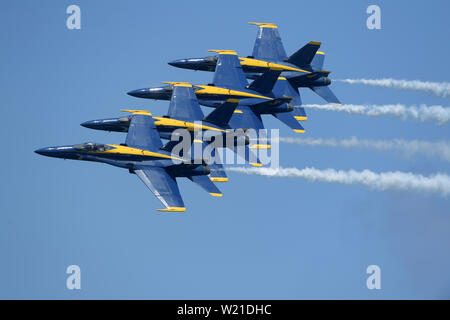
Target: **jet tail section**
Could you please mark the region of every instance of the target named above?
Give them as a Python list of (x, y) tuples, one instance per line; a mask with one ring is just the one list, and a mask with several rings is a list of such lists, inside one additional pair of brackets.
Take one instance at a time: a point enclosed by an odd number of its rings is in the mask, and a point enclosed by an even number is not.
[(212, 156), (216, 157), (215, 158), (215, 161), (209, 164), (208, 163), (208, 167), (211, 171), (210, 176), (209, 176), (211, 181), (216, 182), (227, 182), (228, 178), (225, 171), (221, 160), (219, 154), (216, 154), (216, 150), (213, 150), (213, 152)]
[(301, 68), (305, 68), (311, 64), (315, 56), (318, 49), (320, 48), (321, 42), (311, 41), (293, 54), (288, 58), (284, 61), (291, 63)]
[(208, 176), (204, 175), (199, 175), (197, 176), (192, 176), (188, 177), (190, 180), (197, 184), (206, 191), (213, 196), (220, 197), (222, 196), (222, 192), (218, 189), (216, 185), (212, 182)]
[(317, 52), (312, 61), (311, 64), (312, 67), (317, 70), (322, 70), (324, 63), (325, 56), (324, 52), (318, 51)]
[(282, 71), (280, 70), (268, 70), (250, 84), (248, 88), (252, 90), (256, 91), (262, 94), (266, 94), (271, 92), (273, 90), (274, 86)]
[(217, 62), (214, 76), (213, 81), (214, 86), (240, 90), (244, 89), (248, 84), (245, 74), (242, 69), (241, 65), (236, 52), (232, 50), (210, 50), (208, 51), (218, 52), (218, 58)]
[(280, 37), (278, 32), (278, 28), (275, 24), (271, 23), (260, 23), (250, 22), (249, 24), (255, 25), (259, 26), (257, 37), (254, 46), (252, 56), (256, 59), (274, 61), (281, 61), (286, 60), (287, 56)]
[(273, 114), (274, 117), (281, 121), (289, 127), (294, 131), (298, 133), (303, 133), (306, 131), (305, 130), (296, 119), (293, 112), (287, 112), (285, 113), (277, 113)]
[(229, 122), (236, 108), (239, 103), (239, 99), (228, 99), (219, 107), (218, 107), (204, 118), (203, 121), (209, 122), (220, 126), (227, 125)]
[(329, 103), (340, 104), (342, 104), (341, 103), (328, 86), (319, 86), (317, 87), (310, 87), (310, 89), (320, 96)]

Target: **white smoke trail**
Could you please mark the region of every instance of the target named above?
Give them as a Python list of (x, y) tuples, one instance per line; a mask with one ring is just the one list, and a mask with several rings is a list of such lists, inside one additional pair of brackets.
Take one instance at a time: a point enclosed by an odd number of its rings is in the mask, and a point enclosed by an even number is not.
[(421, 121), (435, 121), (440, 124), (444, 124), (450, 121), (450, 108), (437, 105), (433, 106), (419, 105), (421, 106), (408, 106), (401, 104), (379, 105), (359, 105), (347, 104), (339, 106), (329, 105), (307, 104), (302, 107), (313, 109), (332, 111), (363, 115), (374, 117), (389, 115), (399, 117), (405, 120), (405, 119), (410, 118)]
[(379, 140), (359, 139), (354, 136), (348, 139), (338, 139), (332, 138), (328, 139), (318, 138), (302, 138), (280, 137), (278, 141), (285, 143), (313, 146), (340, 147), (345, 148), (364, 148), (379, 151), (398, 151), (402, 152), (408, 156), (419, 154), (430, 157), (439, 157), (445, 161), (450, 161), (450, 142), (441, 140), (436, 142), (431, 142), (419, 140), (405, 140), (401, 139), (385, 140)]
[(390, 172), (376, 173), (369, 170), (358, 171), (352, 170), (346, 171), (331, 169), (320, 170), (313, 168), (298, 169), (296, 168), (258, 168), (231, 167), (226, 170), (247, 174), (264, 175), (262, 176), (277, 177), (300, 178), (310, 181), (315, 181), (331, 183), (354, 184), (361, 184), (377, 190), (384, 190), (419, 191), (430, 193), (439, 193), (443, 196), (448, 196), (450, 193), (450, 176), (439, 173), (430, 176), (426, 176), (405, 172)]
[(398, 80), (390, 78), (386, 78), (384, 79), (348, 79), (334, 80), (337, 81), (342, 82), (350, 84), (362, 84), (366, 85), (383, 87), (388, 88), (393, 88), (403, 90), (408, 90), (421, 91), (434, 94), (434, 95), (442, 97), (450, 97), (450, 82), (427, 82), (415, 80)]

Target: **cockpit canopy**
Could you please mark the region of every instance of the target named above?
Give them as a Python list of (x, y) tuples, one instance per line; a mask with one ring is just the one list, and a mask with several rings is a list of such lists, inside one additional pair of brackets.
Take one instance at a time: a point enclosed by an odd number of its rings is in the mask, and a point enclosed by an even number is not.
[(80, 151), (95, 152), (102, 152), (113, 149), (113, 148), (107, 145), (103, 144), (99, 144), (91, 142), (86, 142), (88, 143), (79, 144), (74, 146), (75, 149)]

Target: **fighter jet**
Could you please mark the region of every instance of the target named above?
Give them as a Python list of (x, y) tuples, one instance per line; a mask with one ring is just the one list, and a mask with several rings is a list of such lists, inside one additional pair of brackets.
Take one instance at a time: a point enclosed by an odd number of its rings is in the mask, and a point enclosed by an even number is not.
[[(172, 83), (173, 89), (168, 114), (162, 117), (152, 116), (160, 137), (172, 141), (163, 146), (163, 150), (170, 151), (179, 140), (171, 138), (176, 129), (187, 129), (190, 133), (190, 138), (192, 143), (200, 143), (202, 148), (202, 154), (207, 146), (212, 142), (222, 139), (221, 145), (233, 149), (239, 145), (243, 146), (245, 159), (249, 161), (251, 165), (258, 166), (262, 165), (257, 156), (250, 151), (248, 146), (250, 142), (248, 137), (243, 131), (231, 136), (232, 144), (227, 141), (233, 131), (229, 122), (239, 102), (237, 99), (228, 99), (221, 105), (205, 117), (202, 111), (191, 84), (179, 82), (180, 83)], [(125, 109), (121, 111), (131, 112), (130, 116), (87, 121), (81, 124), (81, 126), (92, 129), (108, 131), (123, 132), (128, 132), (133, 113), (145, 112), (138, 110), (129, 110)], [(211, 170), (210, 179), (214, 182), (224, 182), (228, 180), (219, 156), (214, 149), (211, 154), (216, 161), (207, 164)], [(197, 133), (202, 131), (202, 136), (207, 132), (210, 139), (206, 141), (197, 137)], [(210, 137), (214, 135), (214, 140)]]
[(186, 177), (204, 189), (213, 196), (221, 197), (222, 193), (208, 177), (210, 170), (204, 163), (196, 164), (189, 159), (180, 158), (162, 149), (162, 142), (151, 114), (144, 111), (135, 111), (131, 116), (125, 143), (120, 145), (110, 144), (85, 143), (81, 144), (50, 147), (39, 149), (34, 152), (41, 155), (58, 158), (99, 162), (122, 168), (128, 169), (130, 173), (136, 174), (166, 208), (157, 211), (182, 212), (186, 210), (176, 181), (177, 177)]
[[(239, 57), (240, 63), (248, 79), (254, 79), (270, 68), (279, 68), (283, 71), (282, 76), (286, 78), (292, 88), (298, 94), (294, 97), (293, 104), (297, 106), (301, 106), (301, 99), (298, 93), (298, 88), (304, 87), (309, 88), (329, 103), (341, 104), (340, 102), (328, 86), (332, 83), (328, 77), (330, 71), (323, 70), (325, 53), (317, 50), (321, 47), (321, 42), (312, 41), (287, 58), (285, 50), (278, 32), (278, 27), (272, 23), (256, 23), (252, 22), (248, 24), (260, 26), (254, 46), (252, 55), (245, 57)], [(210, 71), (214, 72), (218, 59), (217, 55), (200, 58), (180, 59), (169, 62), (169, 65), (186, 69)], [(298, 116), (297, 120), (306, 120), (306, 114), (305, 117)]]
[[(250, 129), (259, 130), (264, 128), (261, 115), (266, 114), (271, 114), (287, 125), (296, 132), (304, 132), (304, 129), (295, 119), (296, 114), (293, 106), (287, 104), (292, 100), (291, 91), (285, 78), (279, 78), (281, 71), (279, 68), (269, 69), (249, 85), (238, 59), (237, 53), (232, 50), (212, 50), (218, 53), (218, 61), (215, 72), (213, 82), (214, 83), (208, 87), (231, 92), (252, 92), (253, 97), (243, 97), (239, 103), (230, 122), (230, 127), (235, 128)], [(167, 99), (172, 93), (173, 89), (173, 85), (160, 88), (154, 88), (140, 89), (129, 92), (128, 94), (136, 97), (152, 99)], [(194, 91), (200, 104), (211, 107), (217, 107), (221, 106), (227, 97), (213, 94), (209, 95), (194, 85)], [(266, 148), (268, 145), (258, 144), (258, 147)], [(264, 99), (260, 98), (262, 94)]]

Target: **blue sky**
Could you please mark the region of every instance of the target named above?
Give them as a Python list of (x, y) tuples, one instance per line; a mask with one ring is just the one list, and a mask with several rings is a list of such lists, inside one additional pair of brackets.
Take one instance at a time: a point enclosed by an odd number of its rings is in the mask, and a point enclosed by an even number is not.
[[(391, 78), (430, 81), (448, 81), (450, 45), (446, 33), (450, 25), (447, 14), (450, 8), (449, 1), (346, 1), (345, 6), (335, 1), (234, 1), (220, 2), (204, 1), (168, 3), (164, 1), (1, 1), (0, 8), (2, 123), (3, 150), (1, 159), (0, 246), (0, 298), (26, 298), (247, 299), (347, 299), (450, 298), (450, 203), (448, 198), (415, 192), (374, 191), (362, 186), (316, 183), (301, 180), (246, 176), (230, 172), (230, 182), (220, 185), (224, 198), (212, 198), (189, 181), (181, 181), (180, 186), (188, 211), (184, 214), (162, 214), (155, 211), (161, 205), (139, 180), (126, 171), (100, 164), (44, 158), (32, 152), (39, 147), (88, 141), (119, 143), (126, 137), (122, 134), (91, 131), (78, 125), (87, 120), (120, 115), (121, 107), (147, 109), (158, 115), (166, 113), (168, 102), (137, 99), (126, 95), (128, 90), (157, 85), (162, 81), (210, 82), (212, 74), (172, 68), (166, 63), (174, 59), (207, 55), (207, 49), (235, 49), (243, 56), (250, 55), (257, 30), (248, 21), (277, 22), (288, 55), (311, 40), (323, 41), (322, 49), (326, 52), (325, 68), (332, 71), (331, 78)], [(306, 167), (384, 171), (409, 171), (422, 174), (450, 171), (450, 164), (426, 156), (408, 157), (396, 153), (281, 145), (281, 164), (285, 167)], [(448, 126), (427, 122), (405, 121), (388, 117), (373, 118), (322, 111), (309, 111), (309, 120), (304, 124), (309, 137), (340, 138), (449, 140)], [(423, 93), (334, 83), (331, 87), (343, 103), (406, 104), (448, 105), (448, 100)], [(382, 30), (371, 31), (366, 28), (366, 7), (371, 4), (380, 5), (382, 14)], [(79, 264), (82, 274), (82, 290), (66, 290), (66, 266)], [(366, 267), (372, 264), (380, 265), (382, 273), (382, 290), (366, 289)], [(66, 7), (72, 4), (80, 5), (82, 15), (81, 30), (67, 30), (66, 25)], [(304, 103), (323, 103), (314, 93), (302, 90)], [(296, 136), (287, 127), (280, 127), (281, 136)], [(278, 127), (279, 123), (269, 118), (265, 122), (268, 128)]]

